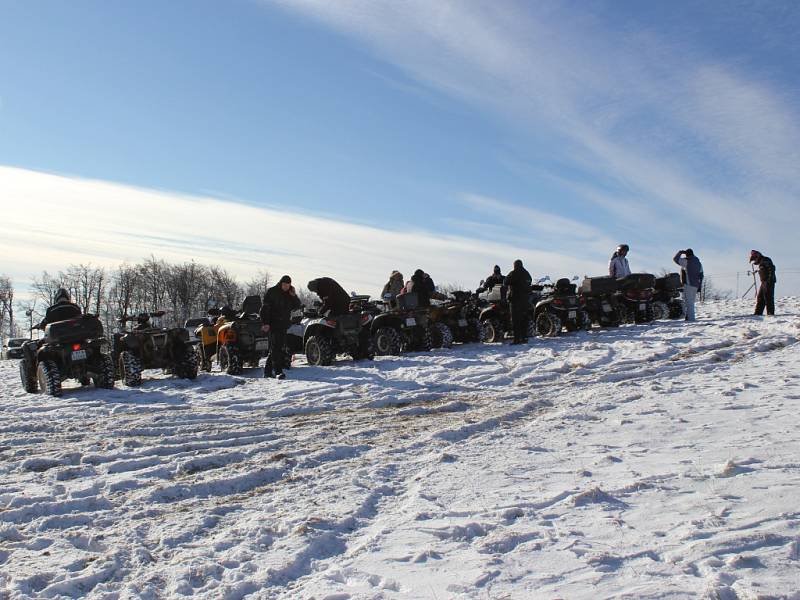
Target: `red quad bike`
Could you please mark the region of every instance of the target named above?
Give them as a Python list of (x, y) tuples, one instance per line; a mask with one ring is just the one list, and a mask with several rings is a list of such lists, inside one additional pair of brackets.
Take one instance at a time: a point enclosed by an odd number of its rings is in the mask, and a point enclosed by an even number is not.
[(51, 396), (60, 396), (62, 392), (62, 382), (68, 379), (78, 380), (83, 386), (93, 382), (96, 388), (110, 389), (114, 387), (114, 363), (109, 353), (109, 345), (103, 334), (103, 328), (98, 316), (87, 314), (73, 319), (51, 323), (45, 327), (43, 339), (28, 342), (23, 345), (23, 357), (20, 363), (20, 375), (24, 390), (29, 393), (40, 391)]

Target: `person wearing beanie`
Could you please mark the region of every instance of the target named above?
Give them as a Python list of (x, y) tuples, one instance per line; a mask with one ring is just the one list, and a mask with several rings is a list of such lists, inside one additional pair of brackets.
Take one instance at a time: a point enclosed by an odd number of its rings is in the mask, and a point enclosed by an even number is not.
[(695, 302), (697, 293), (702, 288), (703, 272), (701, 261), (694, 254), (693, 249), (679, 250), (672, 260), (681, 267), (681, 279), (684, 289), (683, 293), (686, 310), (685, 321), (695, 321)]
[(529, 272), (525, 269), (521, 260), (516, 259), (512, 270), (507, 275), (504, 282), (508, 289), (508, 298), (513, 330), (513, 344), (528, 343), (528, 324), (530, 316), (530, 297), (532, 278)]
[(766, 307), (767, 315), (775, 315), (774, 299), (776, 279), (776, 271), (775, 266), (772, 260), (756, 250), (751, 250), (749, 261), (757, 266), (760, 281), (754, 315), (762, 316)]
[(435, 287), (430, 275), (426, 276), (425, 272), (418, 268), (414, 273), (409, 284), (406, 285), (406, 291), (416, 293), (419, 307), (430, 306), (430, 300), (435, 291)]
[(402, 292), (404, 285), (404, 278), (402, 273), (397, 270), (391, 271), (391, 273), (388, 281), (383, 288), (381, 297), (385, 300), (393, 300)]
[(264, 371), (264, 377), (276, 377), (282, 380), (285, 376), (283, 372), (285, 355), (286, 332), (291, 322), (291, 312), (301, 307), (301, 301), (297, 298), (290, 276), (284, 275), (275, 286), (268, 289), (264, 297), (260, 313), (262, 324), (262, 330), (270, 334), (270, 349)]
[(502, 273), (499, 265), (495, 265), (492, 274), (486, 278), (481, 286), (476, 290), (479, 292), (490, 290), (496, 285), (503, 285), (505, 278)]

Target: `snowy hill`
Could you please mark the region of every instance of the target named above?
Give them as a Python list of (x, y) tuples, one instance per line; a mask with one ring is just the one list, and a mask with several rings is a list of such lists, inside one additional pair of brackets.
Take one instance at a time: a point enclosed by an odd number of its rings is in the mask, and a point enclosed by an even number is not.
[(23, 393), (14, 361), (0, 362), (0, 597), (23, 598), (314, 598), (318, 600), (426, 598), (592, 598), (617, 597), (800, 598), (800, 357), (800, 298), (779, 301), (780, 317), (750, 318), (751, 304), (733, 301), (702, 305), (698, 323), (668, 322), (533, 340), (529, 346), (472, 345), (355, 365), (344, 360), (329, 368), (310, 368), (298, 360), (287, 381), (264, 380), (254, 368), (239, 377), (205, 373), (192, 383), (151, 373), (141, 389), (103, 390), (68, 388), (60, 400)]

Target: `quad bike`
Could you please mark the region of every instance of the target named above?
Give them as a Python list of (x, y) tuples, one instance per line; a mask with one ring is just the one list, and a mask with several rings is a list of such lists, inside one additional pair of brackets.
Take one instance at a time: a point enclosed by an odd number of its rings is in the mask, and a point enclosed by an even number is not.
[[(262, 331), (262, 324), (259, 313), (261, 306), (261, 296), (253, 295), (245, 298), (240, 311), (236, 313), (228, 309), (223, 309), (214, 326), (216, 330), (216, 359), (221, 369), (230, 375), (240, 374), (245, 366), (258, 367), (260, 359), (268, 355), (270, 348), (270, 339), (268, 334)], [(204, 353), (208, 347), (203, 339), (202, 347)], [(208, 356), (204, 355), (204, 360), (211, 360)]]
[(26, 342), (23, 346), (23, 357), (19, 364), (21, 381), (26, 392), (33, 393), (40, 391), (51, 396), (60, 396), (62, 392), (62, 382), (68, 379), (77, 379), (83, 386), (93, 382), (96, 388), (110, 389), (114, 387), (114, 366), (100, 320), (94, 315), (86, 314), (75, 318), (51, 323), (44, 327), (44, 339)]
[(654, 309), (653, 295), (655, 283), (655, 276), (647, 273), (634, 273), (618, 280), (618, 290), (616, 294), (617, 300), (622, 311), (624, 323), (650, 323), (658, 316), (655, 312), (661, 309), (657, 305)]
[(577, 294), (576, 285), (566, 278), (561, 278), (553, 285), (543, 286), (541, 299), (536, 303), (534, 312), (536, 333), (544, 337), (551, 337), (559, 335), (564, 327), (568, 331), (587, 330), (591, 328), (592, 322), (590, 317), (585, 308), (585, 303)]
[(375, 355), (398, 355), (406, 351), (429, 351), (432, 347), (429, 307), (419, 307), (417, 295), (413, 292), (399, 295), (394, 299), (387, 298), (385, 302), (384, 311), (372, 316), (370, 327)]
[(466, 291), (454, 291), (451, 298), (449, 298), (442, 303), (431, 306), (432, 336), (433, 347), (451, 347), (453, 342), (467, 343), (483, 341), (484, 331), (479, 318), (477, 295)]
[(370, 325), (373, 318), (371, 312), (361, 311), (361, 305), (369, 300), (369, 296), (357, 296), (351, 301), (350, 310), (348, 314), (321, 316), (315, 308), (304, 311), (304, 319), (302, 323), (302, 345), (309, 365), (318, 366), (331, 366), (337, 354), (349, 354), (355, 360), (373, 360), (374, 354)]
[(197, 325), (194, 333), (198, 342), (195, 347), (195, 351), (197, 355), (198, 365), (201, 370), (208, 372), (212, 371), (213, 360), (217, 350), (217, 336), (219, 328), (227, 321), (221, 316), (221, 310), (217, 308), (208, 309), (209, 317), (202, 318)]
[(616, 293), (618, 289), (618, 284), (615, 278), (608, 276), (600, 277), (585, 277), (579, 289), (579, 293), (585, 304), (585, 308), (592, 322), (602, 327), (618, 327), (624, 320), (624, 315), (618, 303)]
[(166, 374), (172, 374), (178, 377), (192, 380), (196, 378), (198, 373), (198, 359), (188, 331), (184, 327), (164, 328), (151, 324), (151, 318), (163, 318), (164, 310), (120, 318), (119, 323), (124, 327), (126, 323), (136, 321), (137, 325), (131, 329), (114, 334), (113, 338), (112, 355), (116, 369), (116, 379), (121, 379), (125, 385), (132, 387), (142, 384), (142, 372), (146, 369), (161, 369)]
[[(513, 327), (510, 303), (507, 299), (507, 287), (502, 285), (495, 285), (488, 291), (478, 295), (478, 300), (480, 304), (478, 320), (481, 324), (483, 341), (488, 343), (499, 342), (513, 332)], [(537, 286), (531, 286), (531, 308), (528, 321), (528, 337), (533, 337), (534, 329), (533, 306), (539, 297)]]
[(666, 319), (681, 319), (685, 317), (686, 311), (685, 304), (681, 296), (683, 289), (683, 284), (679, 273), (671, 273), (655, 279), (654, 305), (659, 304), (658, 309), (661, 315), (655, 318)]

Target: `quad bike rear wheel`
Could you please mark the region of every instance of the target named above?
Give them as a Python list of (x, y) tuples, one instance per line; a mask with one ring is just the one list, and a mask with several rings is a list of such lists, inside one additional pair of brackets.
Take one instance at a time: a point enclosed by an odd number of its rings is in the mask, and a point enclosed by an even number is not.
[(119, 361), (119, 369), (121, 374), (121, 378), (124, 384), (129, 387), (135, 387), (141, 385), (142, 381), (142, 364), (138, 357), (129, 351), (124, 351), (120, 354)]
[(392, 355), (397, 356), (401, 354), (402, 348), (402, 341), (400, 333), (394, 327), (379, 327), (372, 337), (374, 351), (376, 355), (383, 356)]
[(683, 300), (678, 299), (671, 301), (668, 305), (669, 319), (680, 319), (685, 317), (686, 313), (685, 304)]
[(37, 370), (38, 385), (41, 393), (55, 397), (61, 396), (62, 392), (61, 379), (59, 371), (55, 362), (48, 360), (39, 363)]
[(101, 354), (98, 366), (98, 373), (92, 378), (95, 388), (110, 389), (114, 389), (114, 365), (113, 358), (109, 355), (105, 354)]
[(547, 311), (543, 311), (536, 317), (536, 330), (539, 336), (546, 337), (554, 337), (559, 335), (561, 331), (561, 321), (559, 317)]
[(36, 373), (31, 367), (27, 359), (23, 358), (19, 363), (20, 377), (25, 392), (30, 393), (38, 393), (38, 383)]
[(444, 323), (437, 322), (431, 327), (432, 343), (432, 347), (437, 348), (451, 348), (454, 341), (451, 329)]
[(652, 304), (652, 314), (654, 320), (663, 320), (668, 318), (670, 313), (668, 306), (664, 302), (658, 301), (654, 301)]
[(195, 353), (197, 357), (198, 368), (206, 372), (211, 372), (212, 368), (212, 363), (211, 359), (206, 357), (202, 344), (198, 344), (195, 349)]
[(192, 380), (196, 379), (198, 372), (198, 357), (196, 352), (190, 348), (187, 348), (183, 357), (176, 366), (175, 373), (178, 377)]
[(241, 358), (237, 350), (228, 346), (222, 346), (218, 351), (218, 359), (221, 370), (226, 372), (229, 375), (240, 375), (243, 371)]

